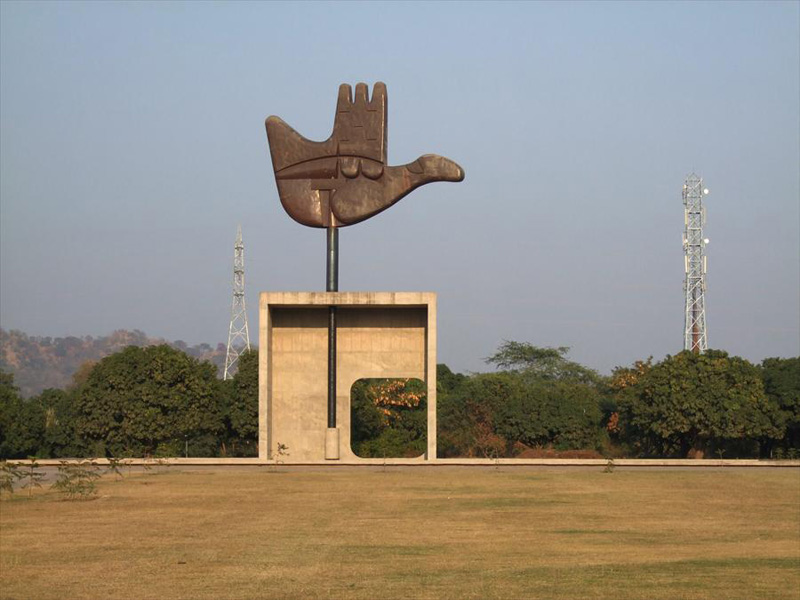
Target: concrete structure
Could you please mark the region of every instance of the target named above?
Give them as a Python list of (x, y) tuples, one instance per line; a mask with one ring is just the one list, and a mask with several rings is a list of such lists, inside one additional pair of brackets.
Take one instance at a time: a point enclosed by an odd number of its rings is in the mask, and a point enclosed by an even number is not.
[[(261, 292), (259, 306), (259, 455), (260, 460), (275, 459), (278, 444), (287, 445), (289, 454), (281, 459), (286, 463), (341, 462), (370, 462), (352, 453), (350, 441), (350, 394), (353, 383), (362, 378), (418, 378), (427, 383), (427, 451), (425, 455), (408, 461), (419, 462), (436, 459), (436, 294), (419, 292)], [(328, 306), (337, 306), (337, 350), (336, 365), (337, 429), (327, 429), (327, 384)]]

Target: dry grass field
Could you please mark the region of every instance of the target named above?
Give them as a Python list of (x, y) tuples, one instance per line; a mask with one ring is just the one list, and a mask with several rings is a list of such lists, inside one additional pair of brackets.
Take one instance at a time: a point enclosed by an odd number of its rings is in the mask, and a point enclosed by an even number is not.
[(596, 469), (438, 467), (434, 468), (320, 469), (220, 468), (205, 470), (173, 467), (161, 473), (133, 474), (118, 482), (107, 476), (99, 482), (99, 498), (89, 501), (64, 501), (46, 489), (28, 500), (22, 492), (0, 503), (0, 597), (4, 599), (96, 599), (414, 598), (737, 599), (800, 599), (800, 469), (639, 470), (622, 468), (608, 474)]

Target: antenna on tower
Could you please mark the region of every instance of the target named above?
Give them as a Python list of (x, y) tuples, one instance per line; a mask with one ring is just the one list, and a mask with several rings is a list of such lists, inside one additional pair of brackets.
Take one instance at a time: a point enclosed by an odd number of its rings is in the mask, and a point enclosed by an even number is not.
[(233, 296), (224, 374), (223, 379), (226, 380), (232, 377), (239, 357), (245, 351), (250, 350), (249, 334), (245, 302), (244, 261), (244, 245), (242, 239), (241, 224), (237, 228), (237, 234), (234, 249)]
[(684, 349), (697, 353), (708, 350), (705, 304), (707, 261), (704, 248), (710, 241), (702, 235), (705, 222), (705, 210), (702, 203), (703, 197), (710, 192), (704, 187), (702, 179), (692, 172), (685, 181), (682, 194), (685, 210), (685, 229), (683, 239), (685, 270), (685, 279), (684, 283), (685, 301)]

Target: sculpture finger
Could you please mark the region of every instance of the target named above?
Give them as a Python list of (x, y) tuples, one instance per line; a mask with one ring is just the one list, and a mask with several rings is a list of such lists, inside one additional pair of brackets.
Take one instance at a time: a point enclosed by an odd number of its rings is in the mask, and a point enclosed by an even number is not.
[(368, 101), (368, 86), (364, 83), (360, 82), (356, 84), (355, 93), (354, 108), (357, 110), (366, 110)]
[(355, 156), (380, 162), (385, 164), (387, 151), (386, 127), (387, 123), (387, 96), (385, 83), (379, 82), (374, 85), (372, 98), (368, 98), (368, 86), (363, 83), (357, 83), (355, 91), (355, 98), (351, 96), (351, 87), (345, 83), (340, 86), (332, 138), (336, 140), (339, 156)]
[(331, 194), (330, 207), (336, 219), (344, 225), (351, 225), (372, 217), (393, 205), (413, 190), (425, 184), (440, 181), (450, 181), (455, 182), (464, 180), (464, 170), (452, 160), (436, 155), (425, 155), (406, 165), (384, 168), (382, 175), (377, 180), (361, 176), (348, 180)]
[(342, 83), (339, 87), (336, 112), (337, 118), (340, 112), (348, 112), (352, 104), (352, 89), (350, 85)]
[(463, 181), (464, 177), (464, 170), (456, 163), (448, 158), (433, 154), (420, 156), (414, 163), (406, 165), (407, 169), (425, 179), (424, 183), (439, 181), (458, 182)]

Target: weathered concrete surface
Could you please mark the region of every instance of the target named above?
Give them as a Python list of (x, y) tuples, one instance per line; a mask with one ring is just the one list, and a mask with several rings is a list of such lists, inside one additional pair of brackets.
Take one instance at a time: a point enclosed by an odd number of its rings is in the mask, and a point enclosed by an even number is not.
[(427, 384), (427, 453), (411, 462), (436, 458), (436, 294), (421, 292), (261, 292), (259, 308), (259, 433), (259, 455), (261, 459), (276, 459), (277, 444), (288, 446), (288, 455), (279, 458), (286, 463), (325, 461), (327, 440), (329, 457), (331, 435), (327, 431), (327, 306), (337, 306), (337, 428), (339, 432), (339, 461), (353, 463), (361, 460), (351, 450), (350, 392), (354, 382), (362, 378), (419, 378)]

